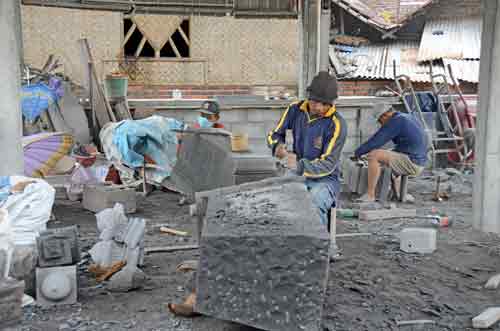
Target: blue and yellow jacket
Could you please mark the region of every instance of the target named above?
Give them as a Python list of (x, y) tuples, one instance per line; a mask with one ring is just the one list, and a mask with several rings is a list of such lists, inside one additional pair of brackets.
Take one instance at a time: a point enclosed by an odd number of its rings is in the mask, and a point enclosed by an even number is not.
[(328, 177), (338, 180), (339, 170), (339, 161), (346, 138), (347, 134), (347, 128), (346, 123), (342, 116), (336, 112), (335, 105), (322, 117), (310, 119), (308, 100), (291, 104), (282, 116), (276, 128), (269, 133), (267, 138), (268, 142), (268, 146), (272, 149), (274, 155), (277, 145), (285, 143), (286, 135), (286, 130), (292, 130), (294, 140), (293, 147), (293, 151), (297, 156), (299, 173), (301, 173), (307, 178), (316, 179)]

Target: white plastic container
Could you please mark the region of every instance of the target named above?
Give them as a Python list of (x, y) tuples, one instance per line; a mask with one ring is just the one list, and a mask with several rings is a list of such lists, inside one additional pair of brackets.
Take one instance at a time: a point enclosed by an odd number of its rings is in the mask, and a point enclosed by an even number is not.
[(400, 249), (407, 253), (413, 253), (428, 254), (433, 252), (436, 250), (437, 234), (437, 230), (433, 228), (406, 228), (401, 231), (400, 236)]

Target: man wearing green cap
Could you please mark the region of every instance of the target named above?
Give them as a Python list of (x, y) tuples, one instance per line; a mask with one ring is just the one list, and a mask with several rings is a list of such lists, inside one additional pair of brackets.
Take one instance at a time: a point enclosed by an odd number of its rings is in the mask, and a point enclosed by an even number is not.
[[(389, 105), (382, 105), (375, 108), (373, 114), (381, 127), (370, 139), (359, 147), (355, 152), (355, 158), (359, 158), (364, 155), (367, 155), (368, 163), (368, 186), (367, 193), (360, 198), (359, 201), (366, 202), (375, 201), (375, 192), (381, 169), (381, 164), (391, 168), (397, 182), (401, 175), (417, 176), (422, 172), (427, 161), (427, 140), (424, 129), (418, 121), (413, 115), (397, 112)], [(396, 145), (392, 151), (380, 148), (391, 141)]]
[(220, 117), (220, 108), (219, 104), (215, 101), (204, 101), (199, 111), (201, 115), (197, 119), (196, 123), (194, 124), (194, 128), (218, 128), (223, 129), (225, 125), (219, 123)]
[(307, 90), (308, 94), (308, 99), (291, 104), (282, 116), (275, 129), (268, 134), (267, 140), (274, 156), (281, 159), (285, 159), (288, 155), (285, 145), (286, 131), (291, 129), (293, 136), (293, 151), (297, 158), (296, 174), (306, 178), (306, 185), (311, 194), (314, 205), (318, 208), (322, 225), (328, 226), (328, 212), (331, 208), (336, 206), (336, 200), (340, 187), (339, 174), (340, 176), (339, 161), (347, 134), (346, 122), (336, 109), (335, 102), (338, 96), (337, 91), (337, 79), (324, 71), (315, 76)]

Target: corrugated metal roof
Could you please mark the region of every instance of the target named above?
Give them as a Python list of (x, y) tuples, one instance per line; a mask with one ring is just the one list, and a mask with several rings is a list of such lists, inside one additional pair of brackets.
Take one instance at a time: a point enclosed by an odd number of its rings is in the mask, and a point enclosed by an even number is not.
[[(394, 60), (396, 64), (396, 71), (398, 75), (403, 74), (408, 75), (413, 82), (430, 82), (430, 66), (427, 64), (418, 64), (417, 58), (419, 43), (415, 41), (397, 41), (389, 43), (362, 46), (351, 53), (339, 52), (334, 52), (335, 45), (330, 50), (330, 56), (337, 56), (340, 61), (343, 65), (343, 70), (349, 73), (344, 77), (348, 78), (377, 80), (378, 79), (394, 79)], [(444, 73), (444, 68), (441, 66), (434, 66), (434, 73)]]
[(428, 61), (445, 58), (452, 59), (479, 59), (481, 50), (481, 41), (482, 21), (481, 17), (468, 17), (466, 18), (440, 19), (431, 20), (426, 22), (420, 45), (418, 56), (418, 61)]
[(401, 0), (399, 3), (399, 10), (397, 3), (393, 0), (331, 0), (336, 4), (351, 14), (357, 17), (368, 24), (380, 29), (389, 30), (400, 26), (405, 23), (416, 14), (436, 1), (437, 0)]
[(450, 64), (452, 68), (453, 74), (455, 78), (460, 80), (474, 83), (478, 83), (479, 79), (480, 61), (478, 60), (463, 60), (447, 59), (443, 59), (443, 62), (446, 68)]

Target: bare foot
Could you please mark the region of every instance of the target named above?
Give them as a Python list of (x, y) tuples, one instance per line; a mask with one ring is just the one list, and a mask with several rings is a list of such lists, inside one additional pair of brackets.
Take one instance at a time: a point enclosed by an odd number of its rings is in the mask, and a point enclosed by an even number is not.
[(166, 305), (172, 314), (179, 316), (186, 317), (193, 317), (200, 316), (200, 314), (194, 311), (194, 307), (196, 299), (196, 295), (195, 293), (191, 293), (182, 304), (174, 304), (170, 303)]

